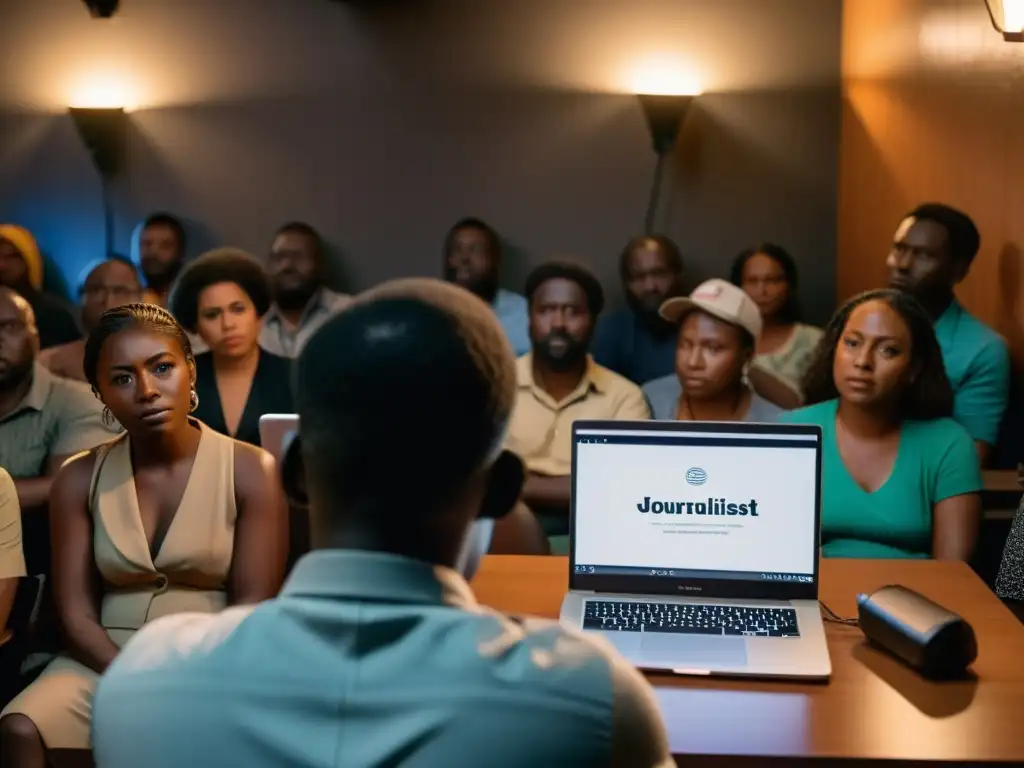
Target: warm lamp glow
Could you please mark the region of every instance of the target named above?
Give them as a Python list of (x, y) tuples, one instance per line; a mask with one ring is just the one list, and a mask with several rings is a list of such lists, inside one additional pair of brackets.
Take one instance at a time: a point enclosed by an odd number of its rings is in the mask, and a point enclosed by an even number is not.
[(128, 79), (119, 73), (105, 72), (92, 72), (77, 77), (70, 85), (68, 105), (72, 107), (91, 108), (123, 108), (127, 110), (136, 106), (137, 94)]
[(653, 95), (698, 95), (703, 91), (700, 80), (686, 63), (675, 56), (665, 54), (652, 56), (637, 62), (629, 68), (624, 79), (623, 89), (636, 94)]
[(1005, 40), (1015, 42), (1024, 42), (1024, 0), (985, 0), (993, 26), (1002, 33)]
[(1024, 31), (1024, 0), (1003, 0), (1003, 9), (1004, 17), (1003, 22), (1005, 31), (1010, 32), (1020, 32)]

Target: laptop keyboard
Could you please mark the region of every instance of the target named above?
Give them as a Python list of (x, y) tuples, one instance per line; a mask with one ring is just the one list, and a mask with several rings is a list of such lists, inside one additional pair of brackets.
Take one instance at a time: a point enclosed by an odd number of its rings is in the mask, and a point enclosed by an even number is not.
[(627, 602), (599, 600), (586, 600), (582, 629), (591, 630), (649, 632), (714, 635), (736, 635), (774, 637), (799, 637), (796, 612), (793, 608), (762, 608), (727, 606), (723, 605)]

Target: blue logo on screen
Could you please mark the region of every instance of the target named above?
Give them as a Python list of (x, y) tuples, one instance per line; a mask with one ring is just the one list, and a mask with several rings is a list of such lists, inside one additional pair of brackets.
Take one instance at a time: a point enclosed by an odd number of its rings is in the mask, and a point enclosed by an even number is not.
[(702, 468), (694, 467), (687, 470), (685, 477), (688, 484), (695, 486), (702, 486), (707, 480), (707, 474)]

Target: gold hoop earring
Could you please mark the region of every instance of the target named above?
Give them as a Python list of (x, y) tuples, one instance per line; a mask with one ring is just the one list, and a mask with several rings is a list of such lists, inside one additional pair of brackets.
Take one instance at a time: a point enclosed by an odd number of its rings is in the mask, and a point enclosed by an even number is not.
[(196, 411), (199, 405), (199, 398), (197, 393), (195, 389), (192, 389), (190, 393), (190, 414)]

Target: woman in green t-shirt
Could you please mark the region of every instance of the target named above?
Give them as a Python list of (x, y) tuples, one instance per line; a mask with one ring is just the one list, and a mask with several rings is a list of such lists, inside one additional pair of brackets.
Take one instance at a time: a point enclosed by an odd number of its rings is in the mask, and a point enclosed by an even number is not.
[(972, 556), (980, 525), (982, 477), (974, 444), (967, 432), (951, 419), (953, 396), (930, 318), (919, 304), (908, 295), (890, 289), (862, 293), (839, 309), (828, 325), (803, 383), (808, 407), (782, 415), (781, 421), (821, 425), (823, 432), (822, 491), (822, 552), (825, 556), (871, 558), (928, 558), (967, 560)]

